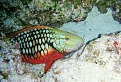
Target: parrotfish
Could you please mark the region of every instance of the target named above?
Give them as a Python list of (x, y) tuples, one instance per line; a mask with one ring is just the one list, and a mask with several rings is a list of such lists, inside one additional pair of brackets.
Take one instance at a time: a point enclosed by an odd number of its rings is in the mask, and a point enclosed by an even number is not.
[(33, 27), (25, 28), (18, 31), (12, 32), (14, 33), (9, 33), (7, 36), (13, 39), (10, 40), (14, 43), (17, 42), (19, 43), (19, 48), (21, 52), (21, 58), (23, 62), (25, 62), (33, 64), (45, 64), (44, 71), (45, 73), (50, 68), (54, 61), (64, 57), (66, 55), (77, 50), (82, 47), (84, 42), (82, 38), (78, 36), (68, 32), (54, 28), (53, 28), (46, 26), (35, 26)]

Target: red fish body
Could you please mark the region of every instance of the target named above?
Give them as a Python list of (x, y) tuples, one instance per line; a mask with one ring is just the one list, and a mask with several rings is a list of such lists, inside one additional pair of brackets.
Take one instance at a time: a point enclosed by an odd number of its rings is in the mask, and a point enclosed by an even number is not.
[[(78, 40), (80, 41), (76, 41), (80, 44), (75, 43), (77, 44), (76, 46), (74, 43), (70, 43), (71, 42), (67, 40), (69, 39), (71, 40), (69, 36), (71, 36), (71, 35), (75, 37), (74, 35), (70, 33), (65, 33), (67, 32), (63, 31), (57, 29), (51, 28), (44, 26), (36, 26), (34, 27), (26, 28), (15, 32), (8, 35), (9, 37), (13, 38), (12, 41), (13, 42), (18, 42), (20, 45), (20, 47), (19, 47), (21, 51), (22, 57), (21, 55), (22, 59), (23, 62), (27, 62), (33, 64), (45, 64), (44, 72), (46, 72), (50, 67), (54, 61), (63, 57), (64, 57), (64, 55), (71, 52), (76, 50), (77, 49), (81, 46), (82, 46), (83, 40), (76, 36), (77, 40)], [(74, 46), (74, 47), (77, 46), (77, 48), (74, 48), (72, 47), (73, 45), (74, 44)], [(67, 46), (69, 47), (66, 47)]]

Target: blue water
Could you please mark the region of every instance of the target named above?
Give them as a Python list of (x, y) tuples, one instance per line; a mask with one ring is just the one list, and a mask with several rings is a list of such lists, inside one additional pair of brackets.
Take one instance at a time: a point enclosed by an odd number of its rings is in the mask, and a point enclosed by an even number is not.
[(109, 8), (108, 11), (106, 14), (101, 14), (96, 7), (93, 7), (92, 11), (88, 14), (88, 16), (85, 21), (79, 22), (80, 23), (71, 22), (64, 24), (60, 29), (73, 33), (80, 36), (80, 37), (84, 38), (85, 42), (86, 43), (91, 40), (97, 38), (99, 34), (106, 34), (113, 33), (119, 31), (121, 31), (121, 24), (120, 24), (116, 21), (115, 21), (112, 16), (112, 12)]

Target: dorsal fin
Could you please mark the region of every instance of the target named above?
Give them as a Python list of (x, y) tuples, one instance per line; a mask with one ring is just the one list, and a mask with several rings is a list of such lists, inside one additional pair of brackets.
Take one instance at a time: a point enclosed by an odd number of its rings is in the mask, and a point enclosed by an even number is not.
[(18, 34), (22, 32), (29, 31), (27, 30), (32, 30), (36, 28), (38, 29), (39, 28), (48, 28), (48, 26), (33, 26), (35, 27), (30, 27), (24, 28), (20, 30), (14, 32), (8, 33), (6, 35), (7, 37), (12, 38), (16, 36)]

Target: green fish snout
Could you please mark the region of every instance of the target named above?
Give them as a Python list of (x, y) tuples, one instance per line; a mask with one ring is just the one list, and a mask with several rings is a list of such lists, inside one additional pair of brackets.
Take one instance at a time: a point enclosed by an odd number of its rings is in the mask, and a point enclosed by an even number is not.
[(67, 54), (75, 51), (81, 48), (84, 44), (84, 42), (82, 38), (78, 36), (74, 35), (70, 35), (70, 39), (64, 42), (65, 47), (65, 51)]
[(58, 30), (55, 32), (56, 34), (55, 46), (54, 44), (55, 47), (60, 53), (67, 54), (75, 51), (82, 47), (84, 44), (84, 42), (82, 38), (78, 36), (71, 33), (60, 30)]

